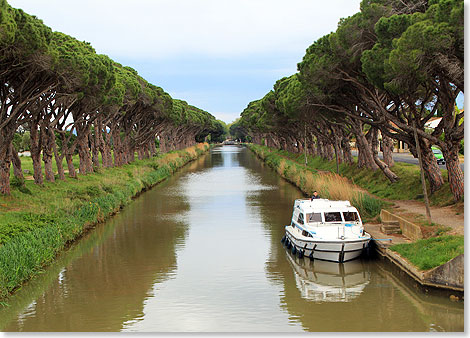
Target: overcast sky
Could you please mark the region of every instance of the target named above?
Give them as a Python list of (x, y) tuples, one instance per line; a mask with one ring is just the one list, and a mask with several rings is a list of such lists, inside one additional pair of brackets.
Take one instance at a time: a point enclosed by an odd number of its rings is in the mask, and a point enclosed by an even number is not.
[(350, 16), (359, 11), (360, 0), (126, 0), (7, 0), (10, 5), (37, 16), (53, 29), (91, 43), (98, 53), (107, 55), (121, 64), (135, 68), (141, 76), (151, 83), (160, 86), (174, 98), (178, 98), (209, 112), (217, 118), (229, 123), (237, 118), (250, 101), (263, 97), (272, 87), (275, 81), (296, 72), (296, 64), (301, 61), (307, 47), (320, 37), (336, 30), (339, 19)]

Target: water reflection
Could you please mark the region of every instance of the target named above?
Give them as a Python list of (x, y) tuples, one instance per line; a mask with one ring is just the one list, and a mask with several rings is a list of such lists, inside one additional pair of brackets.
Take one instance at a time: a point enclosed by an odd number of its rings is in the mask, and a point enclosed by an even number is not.
[(124, 326), (124, 331), (194, 332), (203, 331), (265, 331), (269, 322), (269, 331), (299, 331), (298, 325), (290, 327), (288, 315), (283, 311), (279, 311), (278, 288), (271, 287), (265, 277), (263, 266), (269, 253), (268, 238), (261, 223), (259, 207), (247, 203), (247, 199), (259, 200), (264, 193), (273, 194), (278, 188), (263, 181), (259, 173), (240, 165), (242, 158), (251, 156), (245, 149), (238, 147), (225, 147), (221, 149), (213, 149), (210, 162), (218, 166), (189, 173), (181, 177), (173, 190), (184, 195), (191, 207), (181, 215), (189, 225), (188, 237), (184, 248), (178, 255), (178, 273), (176, 278), (157, 286), (158, 290), (155, 296), (146, 300), (144, 307), (145, 316), (140, 321), (127, 321)]
[(317, 260), (313, 261), (307, 258), (299, 258), (288, 253), (287, 257), (295, 275), (296, 285), (301, 294), (301, 297), (310, 301), (319, 302), (348, 302), (360, 296), (363, 292), (370, 280), (370, 273), (366, 265), (360, 260), (356, 260), (343, 263), (335, 263)]

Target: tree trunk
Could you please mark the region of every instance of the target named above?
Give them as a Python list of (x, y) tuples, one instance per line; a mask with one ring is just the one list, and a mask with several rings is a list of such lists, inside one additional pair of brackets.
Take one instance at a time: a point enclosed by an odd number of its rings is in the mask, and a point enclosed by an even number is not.
[(72, 129), (68, 137), (63, 133), (60, 134), (62, 142), (62, 153), (60, 162), (62, 163), (62, 157), (66, 156), (65, 157), (69, 173), (68, 174), (69, 177), (73, 178), (77, 178), (77, 174), (73, 163), (73, 155), (75, 148), (75, 144), (70, 147), (69, 148), (69, 143), (72, 133)]
[(144, 158), (144, 151), (143, 149), (139, 147), (137, 150), (138, 160), (143, 160)]
[(125, 139), (126, 158), (126, 164), (131, 163), (135, 161), (135, 146), (133, 140), (130, 139), (126, 134)]
[(397, 182), (399, 178), (398, 177), (395, 173), (391, 171), (387, 164), (380, 160), (378, 156), (378, 131), (376, 128), (372, 128), (370, 132), (371, 132), (371, 147), (375, 163), (381, 170), (384, 174), (390, 181), (392, 183), (393, 183)]
[(390, 167), (394, 166), (393, 152), (394, 144), (393, 139), (383, 134), (382, 135), (382, 150), (384, 163)]
[(101, 139), (102, 145), (102, 156), (103, 166), (107, 168), (112, 167), (113, 165), (112, 157), (111, 152), (111, 132), (104, 131), (105, 133), (105, 137)]
[(10, 195), (11, 190), (10, 189), (10, 154), (11, 144), (0, 144), (0, 194), (5, 195)]
[(16, 177), (21, 181), (24, 181), (24, 177), (21, 164), (21, 161), (16, 150), (12, 144), (11, 146), (11, 161), (13, 165), (14, 175)]
[(90, 134), (89, 136), (90, 144), (91, 144), (92, 162), (93, 167), (98, 169), (100, 168), (99, 153), (100, 142), (99, 139), (100, 130), (98, 130), (96, 125), (95, 124), (94, 134)]
[(316, 146), (317, 148), (317, 156), (324, 157), (322, 143), (321, 139), (318, 136), (317, 138)]
[(152, 138), (149, 142), (149, 146), (150, 156), (153, 157), (157, 154), (157, 151), (155, 143), (155, 138)]
[(309, 133), (308, 140), (308, 148), (307, 150), (309, 155), (311, 155), (313, 157), (317, 156), (316, 155), (316, 150), (315, 146), (314, 137), (311, 133)]
[(299, 154), (304, 153), (304, 149), (303, 140), (299, 140), (301, 139), (297, 140), (297, 151)]
[(287, 150), (287, 143), (285, 137), (281, 136), (280, 141), (280, 148), (283, 150)]
[(165, 138), (164, 133), (163, 133), (159, 135), (159, 151), (161, 154), (166, 153), (166, 142)]
[(453, 195), (456, 202), (462, 198), (464, 194), (464, 174), (460, 167), (460, 163), (458, 153), (459, 149), (459, 145), (451, 144), (443, 153), (446, 161), (446, 165), (448, 172), (448, 178), (450, 189)]
[(330, 143), (324, 143), (326, 151), (326, 159), (330, 161), (332, 161), (335, 157), (334, 150), (334, 146)]
[(333, 146), (336, 159), (338, 165), (342, 163), (343, 161), (342, 154), (340, 150), (339, 140), (336, 134), (331, 136), (334, 138)]
[(15, 133), (15, 129), (8, 130), (5, 128), (0, 130), (0, 191), (0, 195), (10, 195), (11, 191), (10, 184), (10, 179), (11, 151), (13, 147), (12, 142)]
[(148, 143), (146, 143), (143, 145), (144, 157), (145, 159), (149, 159), (151, 155), (150, 154), (150, 148)]
[(455, 107), (455, 100), (457, 93), (449, 83), (442, 83), (442, 90), (440, 91), (444, 98), (442, 106), (444, 112), (444, 116), (442, 120), (444, 132), (444, 141), (439, 143), (445, 159), (448, 172), (448, 179), (451, 191), (455, 201), (459, 201), (463, 197), (464, 191), (464, 175), (460, 167), (460, 163), (458, 155), (461, 140), (464, 139), (464, 125), (463, 121), (464, 115), (464, 110), (460, 111)]
[(334, 148), (335, 157), (336, 163), (336, 173), (339, 174), (339, 168), (340, 160), (339, 149), (336, 138), (335, 137)]
[(40, 157), (41, 149), (41, 139), (39, 135), (38, 127), (37, 123), (33, 121), (31, 127), (30, 135), (31, 145), (30, 144), (31, 150), (30, 149), (33, 166), (33, 175), (35, 184), (43, 185), (43, 178), (41, 161)]
[(79, 158), (79, 173), (81, 174), (85, 174), (87, 173), (90, 166), (91, 161), (90, 156), (88, 144), (88, 139), (87, 135), (83, 136), (83, 135), (78, 138), (77, 142), (77, 146)]
[(55, 135), (53, 131), (51, 129), (50, 133), (51, 132), (53, 136), (53, 145), (52, 143), (54, 156), (55, 159), (58, 172), (58, 179), (61, 180), (65, 180), (65, 174), (63, 166), (63, 161), (64, 155), (60, 155), (58, 151), (57, 146), (55, 139)]
[[(434, 155), (429, 144), (425, 140), (421, 139), (421, 152), (423, 165), (423, 169), (430, 185), (430, 195), (437, 191), (443, 186), (444, 182), (441, 172)], [(410, 146), (410, 150), (416, 159), (418, 157), (415, 146)]]
[(275, 134), (272, 138), (273, 146), (273, 147), (277, 149), (281, 149), (281, 147), (279, 139)]
[(53, 154), (52, 147), (52, 141), (50, 138), (50, 133), (48, 129), (43, 125), (41, 128), (42, 148), (43, 156), (43, 160), (45, 167), (45, 179), (50, 182), (54, 182), (55, 180), (54, 173), (52, 167), (52, 158)]
[(67, 151), (65, 154), (66, 161), (69, 173), (69, 177), (73, 178), (77, 178), (77, 175), (75, 167), (73, 163), (73, 152), (71, 152), (71, 153)]
[(117, 167), (121, 166), (123, 163), (122, 154), (121, 147), (122, 149), (122, 144), (119, 130), (117, 126), (114, 126), (111, 132), (112, 134), (113, 151), (114, 161), (114, 166)]
[(419, 140), (415, 121), (413, 121), (414, 136), (416, 148), (416, 152), (417, 152), (420, 169), (420, 173), (422, 185), (423, 194), (425, 202), (426, 211), (426, 215), (429, 223), (432, 223), (430, 208), (429, 202), (426, 185), (424, 175), (422, 156), (422, 154)]
[(88, 138), (90, 134), (90, 130), (89, 126), (81, 123), (76, 126), (77, 130), (77, 138), (76, 140), (77, 144), (77, 148), (80, 162), (79, 163), (79, 174), (85, 174), (93, 172), (93, 166), (90, 151), (89, 143)]
[(358, 151), (358, 167), (365, 167), (369, 169), (376, 170), (378, 169), (378, 167), (374, 160), (372, 149), (370, 144), (363, 132), (362, 125), (361, 121), (353, 124), (352, 123), (353, 131), (356, 137), (356, 144)]
[(346, 163), (350, 164), (354, 163), (354, 161), (351, 150), (350, 141), (349, 137), (344, 137), (342, 141), (342, 145), (344, 160)]

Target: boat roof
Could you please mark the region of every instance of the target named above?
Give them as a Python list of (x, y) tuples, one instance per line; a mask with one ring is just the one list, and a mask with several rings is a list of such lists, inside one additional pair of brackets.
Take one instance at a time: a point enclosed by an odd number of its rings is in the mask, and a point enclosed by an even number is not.
[(355, 207), (351, 205), (349, 201), (334, 200), (322, 199), (296, 199), (294, 204), (294, 208), (298, 207), (302, 212), (310, 213), (315, 212), (321, 212), (342, 211), (358, 211)]

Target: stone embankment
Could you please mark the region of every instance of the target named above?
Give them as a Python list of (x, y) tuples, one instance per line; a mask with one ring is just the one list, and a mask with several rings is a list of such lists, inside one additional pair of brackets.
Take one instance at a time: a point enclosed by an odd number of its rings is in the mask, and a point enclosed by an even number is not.
[[(464, 254), (460, 255), (446, 263), (435, 268), (425, 271), (420, 270), (397, 253), (389, 249), (391, 245), (411, 242), (423, 238), (423, 235), (419, 226), (387, 210), (382, 210), (381, 215), (381, 219), (384, 224), (367, 224), (365, 226), (366, 231), (370, 233), (374, 239), (374, 243), (378, 253), (381, 257), (388, 260), (403, 271), (409, 276), (422, 286), (427, 287), (442, 289), (459, 293), (464, 293)], [(401, 233), (386, 233), (387, 226), (383, 227), (392, 223), (400, 226)]]

